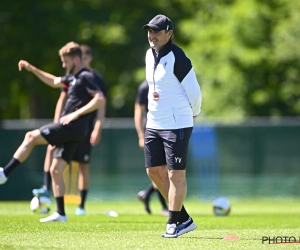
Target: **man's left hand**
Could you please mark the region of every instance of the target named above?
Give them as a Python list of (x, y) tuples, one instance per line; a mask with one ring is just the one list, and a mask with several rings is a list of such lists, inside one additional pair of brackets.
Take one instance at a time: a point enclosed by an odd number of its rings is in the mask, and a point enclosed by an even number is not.
[(64, 125), (66, 125), (70, 123), (71, 121), (75, 120), (79, 117), (77, 113), (75, 112), (73, 112), (60, 118), (60, 123)]
[(93, 130), (92, 134), (91, 132), (90, 141), (91, 145), (94, 146), (98, 144), (100, 142), (101, 138), (101, 133), (97, 130)]

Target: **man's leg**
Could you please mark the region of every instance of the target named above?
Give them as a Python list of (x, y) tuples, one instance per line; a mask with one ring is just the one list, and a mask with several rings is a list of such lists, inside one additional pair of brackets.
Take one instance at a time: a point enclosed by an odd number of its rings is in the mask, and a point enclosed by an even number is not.
[(165, 199), (166, 200), (168, 200), (168, 196), (170, 185), (169, 179), (167, 174), (167, 170), (165, 165), (162, 166), (150, 167), (146, 169), (149, 177), (155, 184), (158, 189)]
[(41, 134), (39, 130), (32, 130), (34, 131), (27, 132), (24, 139), (22, 143), (14, 154), (13, 157), (8, 164), (2, 168), (0, 168), (0, 184), (4, 184), (6, 182), (7, 178), (9, 175), (19, 164), (24, 162), (28, 157), (32, 151), (35, 146), (40, 145), (49, 144)]
[(180, 211), (182, 207), (187, 191), (187, 187), (185, 175), (186, 171), (184, 170), (168, 170), (169, 176), (170, 186), (168, 196), (169, 206), (169, 210), (172, 211)]
[(31, 131), (26, 133), (24, 140), (13, 156), (14, 158), (19, 160), (20, 162), (21, 163), (25, 161), (28, 157), (32, 151), (35, 146), (39, 145), (43, 145), (48, 144), (48, 143), (42, 135), (38, 129)]
[(167, 216), (168, 216), (169, 212), (168, 206), (165, 199), (160, 192), (154, 182), (152, 182), (153, 187), (156, 192), (157, 192), (159, 200), (162, 206), (163, 212), (162, 210), (162, 215)]
[(156, 190), (155, 185), (152, 181), (151, 183), (146, 189), (139, 192), (137, 196), (140, 201), (143, 202), (145, 211), (150, 214), (151, 214), (151, 210), (149, 205), (150, 199), (150, 197), (155, 190)]
[(86, 214), (85, 209), (85, 203), (88, 192), (89, 184), (90, 180), (89, 171), (89, 163), (85, 163), (81, 162), (80, 164), (79, 162), (79, 168), (78, 187), (81, 201), (78, 208), (75, 210), (76, 215), (82, 215)]
[(42, 188), (34, 189), (32, 191), (33, 195), (36, 196), (44, 196), (49, 197), (49, 193), (51, 185), (51, 177), (50, 168), (52, 163), (54, 148), (56, 147), (49, 144), (47, 148), (44, 163), (44, 170), (43, 174), (44, 176), (43, 180), (43, 184)]
[(53, 192), (56, 202), (57, 207), (57, 211), (48, 217), (41, 219), (40, 222), (48, 222), (59, 221), (63, 222), (67, 221), (67, 218), (65, 212), (64, 204), (65, 186), (63, 175), (65, 169), (67, 165), (67, 162), (61, 158), (54, 158), (52, 162), (50, 170), (52, 178), (52, 186)]
[[(150, 129), (146, 129), (145, 134), (145, 146), (144, 151), (145, 157), (145, 161), (147, 168), (147, 173), (150, 178), (157, 186), (160, 192), (167, 201), (169, 201), (169, 218), (166, 227), (166, 232), (163, 237), (175, 238), (182, 234), (190, 231), (196, 228), (196, 226), (193, 221), (187, 213), (183, 205), (183, 203), (187, 190), (185, 177), (186, 159), (188, 142), (192, 129), (193, 128), (187, 128), (185, 129), (180, 129), (168, 131), (162, 131)], [(169, 169), (168, 175), (166, 168), (167, 164)]]
[(187, 190), (186, 180), (185, 175), (185, 170), (168, 170), (169, 174), (167, 175), (165, 174), (166, 166), (160, 166), (154, 167), (147, 168), (147, 173), (150, 178), (156, 185), (158, 189), (163, 196), (169, 203), (169, 210), (174, 211), (181, 211), (186, 194)]
[[(149, 202), (151, 194), (155, 191), (157, 191), (158, 197), (162, 206), (163, 210), (162, 214), (165, 216), (168, 216), (168, 208), (165, 197), (161, 194), (158, 188), (155, 183), (153, 180), (149, 187), (145, 190), (139, 192), (138, 195), (139, 200), (140, 200), (144, 203), (145, 209), (150, 215), (151, 211), (149, 206)], [(163, 171), (164, 171), (166, 176), (167, 176), (166, 170), (165, 166)]]
[(178, 189), (177, 188), (173, 188), (174, 184), (175, 177), (176, 176), (172, 175), (172, 181), (170, 181), (169, 177), (166, 173), (166, 166), (157, 166), (155, 167), (151, 167), (147, 168), (147, 173), (150, 178), (156, 185), (158, 189), (165, 199), (169, 201), (169, 218), (167, 222), (166, 229), (166, 233), (162, 235), (164, 236), (162, 237), (174, 238), (178, 237), (177, 230), (177, 224), (181, 208), (180, 206), (180, 202), (182, 202), (182, 195), (181, 193), (178, 197), (178, 194), (173, 192)]
[(46, 189), (49, 191), (51, 187), (51, 175), (50, 170), (53, 158), (53, 154), (55, 147), (56, 146), (48, 145), (44, 162), (44, 183), (43, 183)]
[[(178, 225), (179, 229), (181, 229), (175, 237), (187, 232), (194, 230), (196, 226), (186, 211), (183, 205), (187, 190), (187, 187), (185, 175), (185, 170), (168, 170), (169, 174), (167, 175), (165, 174), (166, 166), (160, 166), (154, 167), (147, 168), (147, 173), (150, 178), (156, 185), (160, 192), (169, 203), (169, 218), (167, 224), (168, 229), (168, 225), (173, 227)], [(164, 237), (168, 237), (165, 234)]]
[(168, 206), (166, 201), (165, 199), (157, 188), (155, 189), (158, 195), (159, 200), (162, 206), (162, 215), (167, 216), (168, 216), (169, 212)]

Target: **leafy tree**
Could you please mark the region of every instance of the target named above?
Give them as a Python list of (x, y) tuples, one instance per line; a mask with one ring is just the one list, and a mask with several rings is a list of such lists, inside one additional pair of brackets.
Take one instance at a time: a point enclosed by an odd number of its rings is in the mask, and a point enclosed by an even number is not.
[(299, 103), (300, 88), (298, 83), (299, 75), (299, 56), (300, 50), (298, 41), (300, 37), (299, 28), (300, 21), (299, 17), (300, 3), (296, 1), (278, 0), (259, 1), (255, 0), (237, 0), (235, 1), (202, 1), (203, 5), (192, 18), (181, 22), (180, 28), (187, 42), (186, 52), (192, 59), (200, 80), (203, 93), (203, 113), (208, 116), (236, 117), (253, 116), (291, 116), (300, 114)]
[(64, 74), (58, 54), (58, 50), (66, 43), (70, 41), (89, 44), (93, 48), (94, 58), (93, 66), (104, 76), (108, 90), (108, 116), (132, 116), (136, 91), (139, 83), (144, 80), (144, 64), (145, 52), (149, 46), (147, 40), (146, 33), (141, 27), (157, 14), (162, 13), (170, 16), (175, 22), (182, 17), (186, 17), (190, 14), (181, 10), (181, 2), (169, 0), (163, 1), (158, 0), (150, 1), (129, 0), (125, 1), (121, 0), (78, 0), (56, 1), (47, 0), (41, 1), (30, 0), (24, 1), (19, 0), (17, 5), (14, 1), (7, 1), (1, 4), (0, 17), (1, 34), (0, 38), (2, 66), (0, 73), (0, 118), (52, 118), (58, 95), (58, 90), (47, 87), (31, 74), (27, 72), (18, 73), (17, 64), (20, 59), (25, 59), (38, 67), (59, 76)]
[(94, 0), (38, 1), (32, 0), (3, 2), (0, 11), (0, 21), (1, 33), (0, 37), (1, 55), (0, 84), (0, 119), (37, 118), (52, 118), (59, 90), (50, 89), (28, 72), (18, 72), (17, 64), (20, 59), (24, 59), (44, 70), (57, 75), (64, 74), (58, 54), (60, 47), (70, 41), (89, 44), (94, 50), (94, 67), (104, 76), (108, 89), (108, 117), (132, 117), (136, 88), (145, 77), (144, 64), (145, 51), (149, 48), (146, 33), (140, 28), (156, 14), (167, 14), (175, 23), (175, 43), (181, 45), (192, 60), (200, 81), (203, 94), (203, 114), (207, 116), (235, 117), (256, 116), (288, 116), (299, 115), (300, 111), (299, 63), (300, 11), (300, 2), (293, 0), (166, 0), (143, 1), (135, 0)]

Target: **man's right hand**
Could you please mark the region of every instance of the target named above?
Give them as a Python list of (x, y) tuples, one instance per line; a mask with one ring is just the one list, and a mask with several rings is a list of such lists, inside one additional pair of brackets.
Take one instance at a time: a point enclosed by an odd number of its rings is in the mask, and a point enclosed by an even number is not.
[(31, 70), (30, 66), (31, 66), (28, 62), (24, 60), (20, 60), (18, 64), (19, 71), (20, 71), (24, 68), (29, 71)]
[(140, 138), (139, 139), (139, 147), (142, 149), (144, 149), (144, 137)]

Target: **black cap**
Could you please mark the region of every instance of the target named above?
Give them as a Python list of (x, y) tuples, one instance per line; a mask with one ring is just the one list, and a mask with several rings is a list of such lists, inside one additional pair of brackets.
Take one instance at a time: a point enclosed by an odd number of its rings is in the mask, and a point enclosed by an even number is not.
[(173, 24), (171, 20), (167, 17), (163, 15), (159, 14), (160, 15), (155, 16), (149, 23), (143, 26), (143, 29), (147, 29), (151, 28), (151, 29), (156, 31), (165, 30), (173, 30)]

